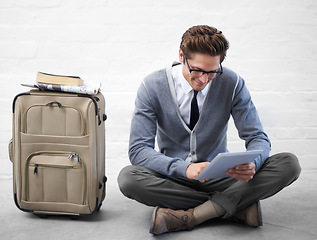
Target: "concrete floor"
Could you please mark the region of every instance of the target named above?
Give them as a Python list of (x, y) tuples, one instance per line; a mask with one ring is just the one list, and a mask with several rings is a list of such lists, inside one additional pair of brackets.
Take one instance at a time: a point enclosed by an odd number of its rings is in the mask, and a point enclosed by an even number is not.
[(213, 220), (206, 222), (189, 232), (181, 232), (165, 234), (156, 237), (148, 233), (153, 208), (144, 206), (123, 196), (118, 189), (115, 175), (108, 176), (107, 192), (107, 196), (100, 212), (93, 216), (87, 217), (77, 220), (72, 220), (68, 217), (60, 217), (52, 216), (46, 219), (42, 219), (32, 214), (23, 212), (17, 209), (13, 202), (12, 195), (12, 180), (0, 180), (0, 189), (1, 193), (0, 198), (0, 239), (8, 240), (9, 239), (30, 239), (34, 240), (41, 239), (65, 239), (69, 240), (76, 239), (109, 239), (113, 240), (122, 239), (214, 239), (240, 239), (249, 240), (272, 239), (291, 240), (291, 239), (310, 240), (317, 239), (317, 193), (316, 188), (317, 170), (307, 172), (303, 171), (299, 179), (292, 185), (273, 197), (262, 201), (262, 210), (264, 226), (259, 228), (251, 228), (240, 224), (222, 220)]

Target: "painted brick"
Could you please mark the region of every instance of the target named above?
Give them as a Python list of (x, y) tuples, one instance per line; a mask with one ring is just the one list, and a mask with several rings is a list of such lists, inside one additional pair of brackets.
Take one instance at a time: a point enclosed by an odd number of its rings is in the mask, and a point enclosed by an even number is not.
[[(245, 80), (264, 126), (272, 142), (272, 153), (291, 151), (298, 155), (303, 167), (307, 169), (313, 164), (317, 154), (313, 152), (317, 137), (317, 97), (316, 65), (317, 55), (317, 13), (317, 1), (313, 0), (298, 1), (294, 0), (284, 1), (234, 0), (216, 1), (184, 0), (169, 1), (165, 0), (99, 0), (95, 1), (73, 0), (49, 0), (45, 1), (1, 0), (0, 5), (0, 82), (5, 87), (0, 98), (1, 113), (0, 136), (0, 179), (10, 177), (12, 173), (12, 164), (8, 160), (7, 144), (11, 137), (12, 101), (15, 95), (28, 89), (21, 87), (19, 83), (34, 82), (37, 71), (60, 74), (79, 75), (89, 84), (96, 85), (102, 84), (102, 90), (106, 98), (108, 119), (106, 123), (107, 145), (107, 171), (117, 175), (118, 169), (129, 163), (127, 152), (130, 124), (137, 89), (145, 76), (178, 60), (178, 49), (182, 33), (192, 25), (201, 24), (213, 25), (223, 31), (230, 43), (230, 47), (227, 58), (223, 64), (239, 73)], [(244, 143), (239, 139), (232, 120), (229, 121), (228, 146), (231, 151), (243, 151)]]

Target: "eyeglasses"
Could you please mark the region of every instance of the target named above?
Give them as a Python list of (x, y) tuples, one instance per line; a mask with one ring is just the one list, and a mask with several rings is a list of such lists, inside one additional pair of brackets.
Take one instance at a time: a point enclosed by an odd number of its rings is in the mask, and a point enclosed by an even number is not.
[(196, 79), (197, 78), (198, 78), (202, 77), (205, 73), (210, 81), (211, 80), (215, 77), (217, 73), (221, 75), (223, 72), (222, 66), (220, 62), (220, 69), (211, 71), (197, 70), (191, 69), (188, 63), (186, 56), (184, 54), (184, 58), (190, 73), (192, 77)]

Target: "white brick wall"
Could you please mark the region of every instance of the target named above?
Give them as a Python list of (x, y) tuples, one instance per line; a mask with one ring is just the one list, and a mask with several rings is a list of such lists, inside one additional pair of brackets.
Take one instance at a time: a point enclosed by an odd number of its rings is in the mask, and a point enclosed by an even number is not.
[[(2, 92), (0, 97), (1, 117), (0, 134), (0, 178), (7, 178), (12, 176), (11, 165), (8, 159), (7, 144), (11, 136), (12, 101), (15, 95), (28, 89), (21, 87), (19, 83), (35, 81), (37, 71), (61, 74), (78, 75), (90, 83), (102, 82), (102, 89), (107, 101), (107, 173), (116, 174), (122, 166), (128, 164), (127, 149), (130, 122), (133, 109), (135, 93), (142, 79), (146, 74), (166, 66), (177, 59), (179, 43), (182, 33), (192, 25), (203, 24), (213, 25), (222, 30), (231, 43), (225, 64), (243, 76), (252, 95), (265, 128), (272, 141), (272, 153), (287, 151), (297, 154), (304, 169), (316, 168), (317, 122), (317, 79), (316, 57), (317, 53), (317, 1), (313, 0), (266, 1), (254, 0), (226, 0), (220, 1), (208, 0), (134, 0), (97, 0), (91, 1), (73, 0), (0, 0), (0, 77)], [(239, 141), (235, 130), (231, 122), (229, 134), (229, 146), (231, 150), (243, 150), (243, 142)]]

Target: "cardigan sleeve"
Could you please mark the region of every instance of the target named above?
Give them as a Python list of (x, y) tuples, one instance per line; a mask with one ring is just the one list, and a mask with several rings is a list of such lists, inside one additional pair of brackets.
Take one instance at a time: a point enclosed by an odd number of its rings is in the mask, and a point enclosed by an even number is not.
[(138, 90), (135, 102), (135, 108), (131, 124), (129, 144), (129, 152), (128, 152), (130, 160), (133, 165), (140, 165), (146, 167), (166, 176), (171, 176), (176, 177), (181, 176), (185, 177), (186, 170), (190, 162), (187, 162), (180, 158), (169, 157), (155, 150), (155, 140), (157, 129), (157, 120), (155, 104), (149, 93), (145, 83), (143, 82)]
[(232, 106), (231, 113), (233, 117), (235, 125), (239, 133), (239, 137), (245, 141), (245, 145), (247, 150), (263, 150), (261, 157), (257, 158), (254, 162), (256, 166), (256, 171), (260, 168), (269, 155), (271, 145), (268, 137), (264, 131), (257, 112), (255, 107), (253, 103), (249, 92), (246, 87), (243, 79), (238, 76), (237, 79), (236, 87), (233, 94), (232, 102)]

